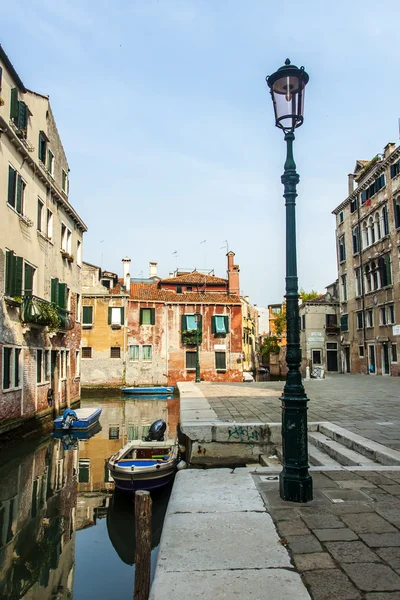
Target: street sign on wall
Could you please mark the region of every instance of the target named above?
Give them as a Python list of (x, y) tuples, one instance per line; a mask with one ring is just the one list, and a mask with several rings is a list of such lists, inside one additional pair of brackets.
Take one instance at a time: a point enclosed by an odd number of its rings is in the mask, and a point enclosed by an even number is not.
[(393, 335), (400, 336), (400, 325), (393, 325), (392, 330)]

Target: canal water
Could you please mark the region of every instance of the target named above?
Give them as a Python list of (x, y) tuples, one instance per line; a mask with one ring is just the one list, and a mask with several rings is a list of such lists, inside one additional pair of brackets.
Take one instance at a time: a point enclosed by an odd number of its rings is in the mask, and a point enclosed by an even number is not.
[[(82, 396), (81, 406), (102, 406), (99, 430), (89, 439), (70, 444), (48, 436), (41, 440), (17, 443), (0, 453), (0, 600), (59, 600), (63, 599), (86, 600), (132, 599), (134, 582), (135, 532), (133, 498), (114, 491), (114, 485), (106, 467), (107, 459), (129, 440), (143, 439), (153, 421), (161, 418), (166, 421), (168, 438), (175, 438), (179, 414), (179, 399), (160, 400), (107, 394), (93, 396)], [(163, 523), (171, 488), (168, 486), (152, 493), (153, 504), (152, 531), (152, 572), (154, 570)]]

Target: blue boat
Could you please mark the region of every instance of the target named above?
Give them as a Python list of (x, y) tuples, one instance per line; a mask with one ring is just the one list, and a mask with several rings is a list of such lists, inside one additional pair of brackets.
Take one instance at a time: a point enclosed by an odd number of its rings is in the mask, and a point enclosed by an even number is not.
[(174, 386), (157, 386), (155, 387), (130, 387), (122, 388), (122, 392), (126, 394), (141, 395), (152, 395), (169, 394), (173, 394), (174, 390)]
[(93, 427), (98, 421), (103, 408), (92, 408), (88, 407), (86, 408), (81, 408), (74, 410), (70, 409), (66, 409), (63, 414), (54, 420), (54, 430), (61, 430), (65, 432), (73, 432), (79, 430), (87, 430)]
[(150, 401), (170, 400), (173, 399), (173, 395), (169, 394), (146, 394), (140, 395), (130, 394), (126, 394), (126, 401), (145, 401), (143, 400)]
[(58, 429), (53, 432), (53, 438), (61, 440), (63, 448), (67, 450), (77, 449), (79, 440), (87, 440), (89, 439), (101, 431), (101, 426), (98, 420), (91, 428), (87, 429), (68, 430), (64, 430)]

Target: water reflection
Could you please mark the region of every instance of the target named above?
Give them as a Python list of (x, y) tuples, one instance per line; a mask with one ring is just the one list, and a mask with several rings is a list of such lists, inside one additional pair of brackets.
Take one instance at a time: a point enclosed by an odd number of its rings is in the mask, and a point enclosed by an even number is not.
[[(23, 442), (8, 453), (8, 459), (3, 456), (0, 466), (1, 487), (0, 498), (0, 599), (59, 600), (70, 597), (76, 600), (92, 597), (105, 600), (115, 595), (121, 600), (132, 596), (134, 574), (132, 568), (135, 550), (134, 509), (132, 498), (114, 494), (114, 486), (106, 467), (107, 459), (131, 439), (143, 439), (152, 423), (161, 417), (167, 422), (167, 437), (175, 437), (179, 414), (179, 400), (157, 400), (126, 398), (107, 396), (82, 399), (82, 406), (101, 406), (103, 410), (100, 420), (101, 429), (89, 439), (79, 440), (50, 438), (35, 446)], [(170, 490), (166, 487), (153, 495), (152, 563), (154, 564)]]

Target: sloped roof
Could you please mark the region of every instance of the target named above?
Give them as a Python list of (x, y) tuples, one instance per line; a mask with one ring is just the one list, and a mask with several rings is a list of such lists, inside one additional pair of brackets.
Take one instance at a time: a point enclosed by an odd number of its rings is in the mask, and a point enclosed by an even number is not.
[(158, 288), (158, 284), (151, 284), (131, 283), (130, 288), (130, 298), (135, 300), (161, 302), (168, 302), (178, 304), (241, 304), (239, 295), (228, 295), (223, 293), (213, 292), (204, 293), (194, 292), (186, 292), (183, 294), (178, 294), (174, 291), (162, 289)]
[(186, 284), (200, 284), (213, 285), (213, 284), (222, 285), (220, 284), (226, 285), (228, 280), (211, 275), (203, 274), (197, 271), (193, 271), (192, 273), (182, 274), (175, 277), (163, 279), (162, 278), (161, 283)]

